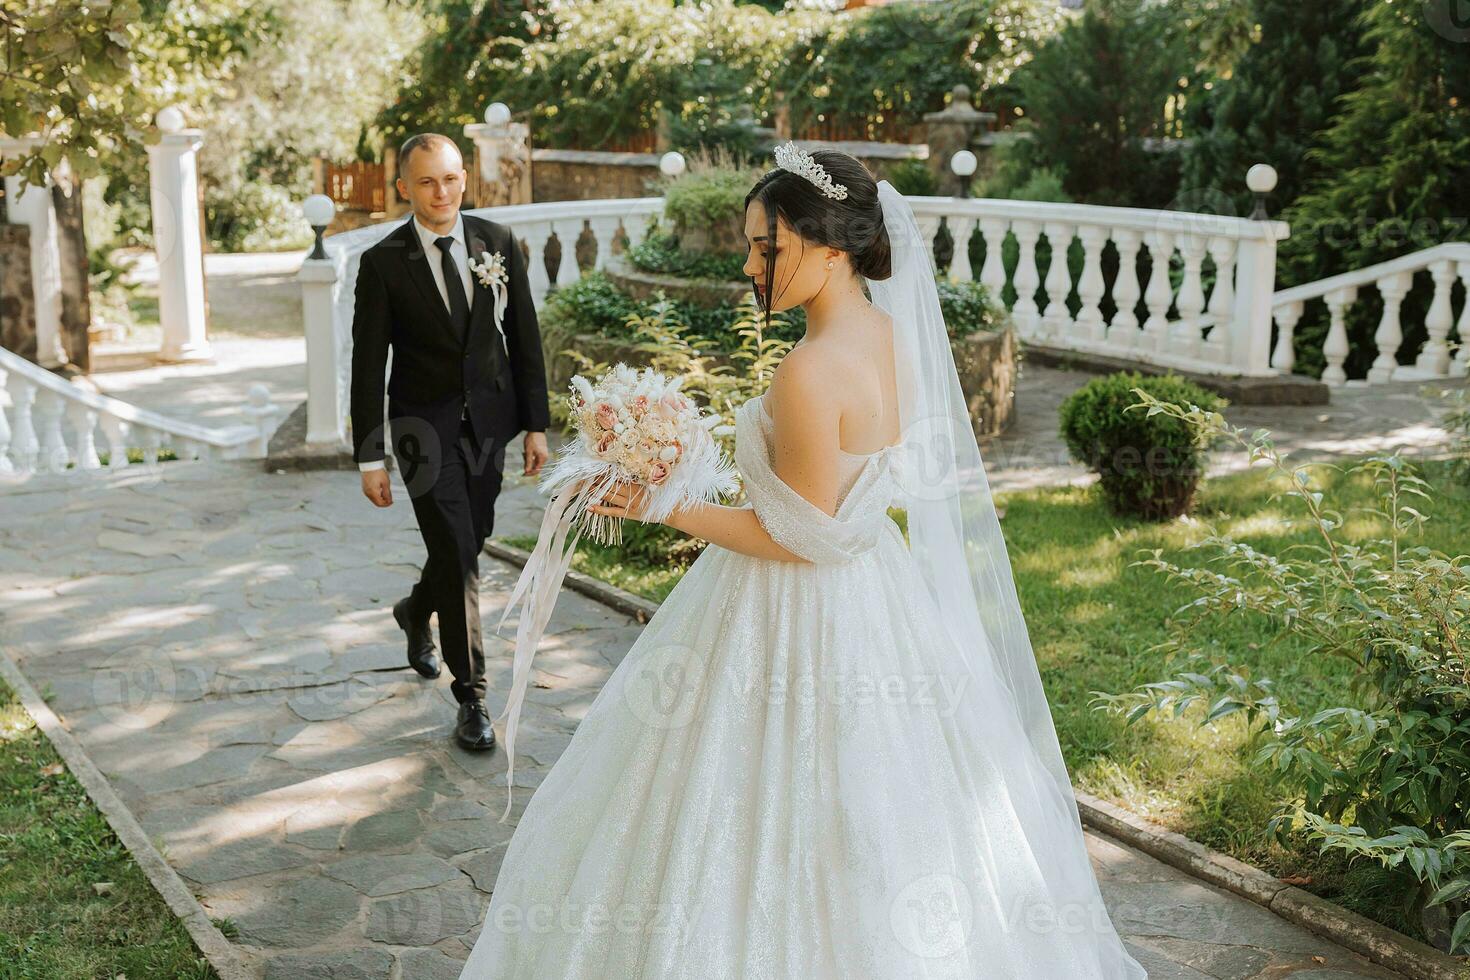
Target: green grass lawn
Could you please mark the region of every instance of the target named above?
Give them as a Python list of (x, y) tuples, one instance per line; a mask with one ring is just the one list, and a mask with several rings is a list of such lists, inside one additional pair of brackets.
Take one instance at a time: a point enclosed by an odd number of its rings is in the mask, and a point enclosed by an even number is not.
[[(1185, 546), (1206, 536), (1205, 522), (1258, 548), (1280, 555), (1289, 546), (1311, 543), (1314, 535), (1277, 526), (1280, 519), (1301, 516), (1292, 498), (1269, 499), (1284, 484), (1259, 468), (1204, 483), (1193, 518), (1158, 525), (1111, 516), (1093, 488), (1061, 488), (997, 494), (1008, 551), (1061, 742), (1077, 786), (1277, 875), (1310, 878), (1305, 888), (1417, 936), (1417, 924), (1403, 921), (1382, 898), (1382, 878), (1372, 867), (1348, 868), (1341, 859), (1272, 844), (1262, 832), (1280, 794), (1270, 780), (1249, 765), (1241, 722), (1227, 720), (1215, 728), (1148, 720), (1134, 725), (1090, 707), (1090, 691), (1122, 692), (1172, 672), (1151, 646), (1166, 638), (1169, 614), (1195, 596), (1150, 568), (1128, 566), (1144, 549), (1163, 548), (1161, 557), (1190, 566), (1204, 555), (1186, 553)], [(1354, 703), (1344, 665), (1290, 639), (1273, 641), (1276, 631), (1262, 617), (1244, 615), (1212, 621), (1193, 635), (1194, 649), (1276, 680), (1278, 693), (1291, 711), (1308, 712), (1331, 705)], [(684, 569), (639, 567), (611, 549), (584, 545), (573, 564), (580, 570), (656, 600), (665, 597)], [(1455, 556), (1470, 539), (1470, 496), (1463, 489), (1420, 507), (1432, 518), (1419, 542)], [(1318, 470), (1333, 505), (1345, 512), (1374, 503), (1370, 479)], [(1386, 531), (1381, 520), (1350, 516), (1347, 531), (1354, 536), (1373, 537)], [(1421, 474), (1436, 487), (1443, 483), (1444, 464), (1433, 464)], [(509, 542), (527, 549), (534, 543), (522, 539)]]
[(216, 977), (184, 930), (134, 862), (7, 685), (0, 681), (0, 980), (92, 980), (98, 978), (197, 980)]

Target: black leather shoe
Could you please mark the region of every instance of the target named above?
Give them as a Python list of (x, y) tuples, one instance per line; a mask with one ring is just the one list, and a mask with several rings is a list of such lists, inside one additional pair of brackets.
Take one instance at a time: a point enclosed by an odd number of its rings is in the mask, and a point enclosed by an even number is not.
[(393, 615), (396, 622), (407, 633), (407, 664), (426, 679), (437, 679), (441, 673), (441, 666), (435, 651), (435, 646), (429, 621), (427, 617), (421, 620), (413, 620), (408, 613), (408, 597), (396, 602), (393, 608)]
[(460, 704), (455, 732), (455, 739), (461, 747), (474, 751), (487, 751), (493, 749), (496, 743), (489, 713), (483, 700), (472, 700)]

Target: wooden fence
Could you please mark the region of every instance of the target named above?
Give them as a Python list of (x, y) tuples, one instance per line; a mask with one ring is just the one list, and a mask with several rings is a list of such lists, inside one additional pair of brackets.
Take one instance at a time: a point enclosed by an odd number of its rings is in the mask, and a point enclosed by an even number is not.
[(324, 187), (322, 192), (329, 196), (342, 208), (372, 212), (381, 212), (385, 210), (385, 195), (386, 187), (385, 164), (377, 162), (356, 161), (348, 163), (338, 163), (326, 162), (324, 169)]

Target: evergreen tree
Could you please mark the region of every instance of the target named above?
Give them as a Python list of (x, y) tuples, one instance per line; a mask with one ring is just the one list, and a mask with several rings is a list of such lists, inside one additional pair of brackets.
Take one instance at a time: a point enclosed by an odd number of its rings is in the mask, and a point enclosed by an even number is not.
[[(1281, 244), (1277, 288), (1318, 280), (1445, 242), (1470, 239), (1470, 43), (1470, 32), (1450, 19), (1444, 0), (1421, 2), (1371, 2), (1358, 17), (1369, 52), (1354, 65), (1362, 74), (1361, 84), (1341, 100), (1342, 109), (1320, 140), (1304, 157), (1314, 176), (1304, 192), (1281, 216), (1291, 223), (1291, 236)], [(1372, 339), (1382, 307), (1376, 291), (1362, 289), (1348, 322), (1351, 353), (1346, 366), (1349, 377), (1361, 377), (1375, 354)], [(1432, 291), (1426, 276), (1419, 275), (1401, 310), (1404, 333), (1399, 359), (1409, 361), (1424, 338), (1423, 317)], [(1312, 370), (1321, 363), (1320, 348), (1326, 328), (1320, 304), (1311, 304), (1296, 336), (1299, 370)]]
[(1076, 19), (1039, 47), (1033, 59), (1017, 71), (1013, 80), (1033, 138), (1017, 151), (1030, 169), (1048, 168), (1061, 176), (1066, 192), (1080, 202), (1139, 207), (1160, 207), (1170, 200), (1178, 183), (1178, 152), (1149, 148), (1149, 139), (1176, 135), (1167, 110), (1187, 84), (1194, 52), (1175, 28), (1173, 10), (1144, 0), (1096, 0)]
[(1247, 12), (1252, 27), (1251, 38), (1236, 60), (1214, 79), (1209, 90), (1190, 101), (1186, 124), (1193, 141), (1185, 156), (1181, 181), (1187, 199), (1197, 200), (1200, 209), (1242, 215), (1251, 213), (1251, 196), (1244, 183), (1245, 172), (1255, 163), (1266, 162), (1276, 169), (1280, 180), (1272, 198), (1278, 209), (1293, 201), (1318, 170), (1303, 157), (1337, 112), (1340, 98), (1351, 88), (1355, 77), (1349, 64), (1364, 52), (1358, 16), (1370, 0), (1250, 0)]

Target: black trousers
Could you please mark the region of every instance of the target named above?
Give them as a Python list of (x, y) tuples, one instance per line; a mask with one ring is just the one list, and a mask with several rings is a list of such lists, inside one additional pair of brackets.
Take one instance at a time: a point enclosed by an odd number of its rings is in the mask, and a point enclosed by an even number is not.
[(493, 528), (494, 507), (501, 485), (507, 439), (492, 437), (475, 439), (470, 421), (461, 419), (453, 446), (422, 446), (408, 437), (395, 447), (402, 475), (408, 489), (428, 557), (410, 596), (411, 612), (416, 618), (437, 612), (441, 651), (452, 676), (451, 690), (459, 703), (486, 696), (485, 667), (479, 603), (479, 555)]

